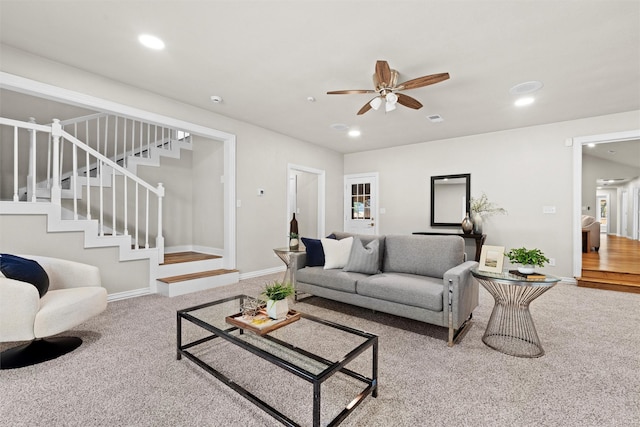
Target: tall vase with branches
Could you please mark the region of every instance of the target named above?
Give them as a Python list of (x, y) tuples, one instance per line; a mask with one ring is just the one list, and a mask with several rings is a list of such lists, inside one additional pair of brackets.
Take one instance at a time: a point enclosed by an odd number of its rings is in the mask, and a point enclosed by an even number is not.
[(474, 234), (482, 234), (483, 220), (491, 216), (499, 214), (507, 214), (507, 211), (489, 200), (486, 194), (483, 192), (481, 196), (478, 198), (471, 197), (470, 202), (470, 206), (472, 214), (473, 230)]

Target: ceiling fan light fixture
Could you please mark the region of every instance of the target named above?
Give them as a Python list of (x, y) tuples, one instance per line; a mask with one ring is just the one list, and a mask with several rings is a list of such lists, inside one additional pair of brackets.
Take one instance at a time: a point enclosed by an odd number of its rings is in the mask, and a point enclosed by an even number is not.
[(375, 97), (377, 98), (372, 99), (369, 104), (374, 110), (378, 110), (380, 107), (382, 103), (382, 99), (379, 97)]
[(385, 105), (385, 112), (389, 112), (395, 110), (396, 108), (396, 103), (391, 102), (387, 102)]
[(398, 100), (398, 96), (395, 93), (391, 92), (386, 95), (386, 100), (388, 105), (389, 103), (393, 104), (396, 104)]

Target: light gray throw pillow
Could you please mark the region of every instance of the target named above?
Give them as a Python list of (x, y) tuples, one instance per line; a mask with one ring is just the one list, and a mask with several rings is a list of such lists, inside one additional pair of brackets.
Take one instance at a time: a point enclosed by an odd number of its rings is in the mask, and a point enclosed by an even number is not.
[(359, 237), (354, 237), (348, 261), (343, 270), (346, 272), (356, 272), (366, 274), (376, 274), (380, 273), (380, 241), (377, 239), (373, 240), (365, 246)]

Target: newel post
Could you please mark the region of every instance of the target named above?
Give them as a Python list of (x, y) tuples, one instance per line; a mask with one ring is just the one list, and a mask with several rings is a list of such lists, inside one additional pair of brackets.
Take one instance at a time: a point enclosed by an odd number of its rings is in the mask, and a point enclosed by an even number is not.
[(52, 168), (51, 202), (57, 205), (61, 205), (60, 171), (60, 138), (62, 135), (62, 128), (59, 119), (53, 119), (53, 122), (51, 126), (51, 133), (53, 142), (52, 153), (53, 151)]
[(165, 190), (162, 183), (159, 183), (157, 187), (158, 193), (158, 216), (157, 214), (158, 221), (156, 243), (156, 248), (158, 252), (158, 262), (163, 264), (164, 260), (164, 250), (163, 223), (162, 210), (163, 212), (163, 198), (165, 194)]

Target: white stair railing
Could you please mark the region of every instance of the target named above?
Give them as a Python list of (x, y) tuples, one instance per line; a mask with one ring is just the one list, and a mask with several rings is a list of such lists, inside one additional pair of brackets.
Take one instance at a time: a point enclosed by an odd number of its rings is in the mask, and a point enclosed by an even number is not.
[[(62, 206), (62, 192), (61, 181), (62, 171), (66, 169), (71, 182), (74, 219), (80, 219), (79, 211), (80, 191), (85, 186), (86, 219), (91, 219), (91, 212), (97, 210), (100, 236), (105, 236), (105, 215), (111, 215), (111, 235), (119, 235), (129, 236), (128, 217), (132, 217), (134, 221), (132, 240), (132, 249), (150, 248), (150, 203), (152, 195), (157, 206), (157, 225), (155, 245), (160, 263), (164, 258), (164, 240), (162, 232), (162, 202), (164, 195), (164, 189), (161, 183), (154, 187), (117, 163), (98, 150), (89, 146), (73, 135), (64, 130), (58, 119), (48, 126), (4, 118), (0, 118), (0, 126), (13, 128), (13, 193), (10, 199), (17, 203), (21, 201), (20, 187), (33, 188), (31, 192), (27, 191), (26, 203), (36, 203), (37, 175), (46, 173), (47, 177), (45, 181), (50, 189), (49, 198), (52, 204)], [(63, 168), (65, 146), (70, 146), (71, 156), (69, 169)], [(39, 161), (37, 153), (43, 151), (36, 148), (40, 145), (47, 144), (47, 158)], [(105, 191), (111, 191), (111, 204), (105, 203)], [(84, 177), (80, 172), (79, 161), (84, 158)], [(121, 193), (116, 183), (120, 176), (123, 181)], [(97, 193), (97, 201), (91, 199), (92, 187)], [(132, 204), (128, 197), (129, 193), (135, 196)], [(101, 144), (98, 149), (103, 148), (107, 152), (106, 144)], [(144, 195), (142, 202), (140, 194), (141, 188)], [(78, 155), (78, 150), (85, 153)], [(21, 165), (29, 164), (27, 168)]]
[[(189, 133), (179, 129), (145, 122), (127, 117), (105, 113), (97, 113), (60, 122), (64, 130), (81, 140), (94, 149), (122, 166), (127, 168), (127, 161), (129, 157), (134, 157), (150, 159), (153, 154), (151, 149), (171, 150), (176, 141), (191, 145), (191, 137)], [(85, 165), (84, 169), (92, 171), (95, 165)]]

